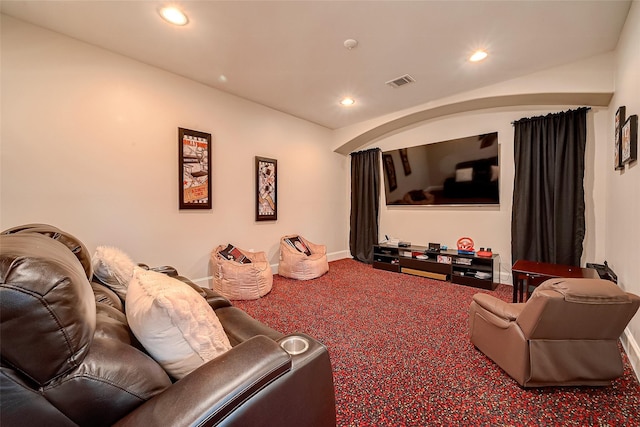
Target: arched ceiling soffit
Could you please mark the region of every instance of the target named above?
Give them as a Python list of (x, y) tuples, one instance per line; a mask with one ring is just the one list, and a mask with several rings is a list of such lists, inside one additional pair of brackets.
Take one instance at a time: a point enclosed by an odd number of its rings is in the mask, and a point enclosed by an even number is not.
[(389, 121), (379, 125), (353, 138), (336, 148), (333, 152), (346, 155), (374, 142), (383, 137), (422, 122), (455, 114), (493, 108), (523, 106), (558, 105), (570, 105), (600, 107), (607, 107), (614, 93), (609, 92), (597, 93), (547, 93), (504, 95), (473, 99), (447, 104), (415, 112)]

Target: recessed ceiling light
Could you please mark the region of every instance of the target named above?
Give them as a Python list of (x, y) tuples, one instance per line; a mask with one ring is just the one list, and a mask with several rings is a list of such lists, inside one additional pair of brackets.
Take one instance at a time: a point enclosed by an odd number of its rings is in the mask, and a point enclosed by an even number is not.
[(340, 103), (343, 106), (351, 106), (355, 104), (355, 100), (352, 98), (346, 97), (341, 100)]
[(186, 15), (180, 10), (176, 7), (165, 7), (158, 10), (163, 19), (172, 24), (182, 26), (188, 24), (188, 19)]
[(486, 51), (482, 50), (477, 50), (477, 51), (473, 53), (469, 59), (472, 62), (476, 62), (480, 61), (484, 59), (488, 56), (488, 53)]

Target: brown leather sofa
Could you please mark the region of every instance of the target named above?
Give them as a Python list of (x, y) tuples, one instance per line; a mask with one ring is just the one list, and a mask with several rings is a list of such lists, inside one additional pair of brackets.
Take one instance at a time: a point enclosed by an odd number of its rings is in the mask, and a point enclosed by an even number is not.
[(51, 226), (34, 224), (9, 230), (0, 235), (0, 314), (1, 318), (0, 425), (5, 426), (251, 426), (334, 426), (336, 422), (333, 378), (328, 352), (322, 344), (306, 334), (284, 335), (255, 320), (224, 298), (181, 277), (171, 268), (164, 269), (195, 288), (215, 311), (233, 348), (175, 382), (146, 352), (129, 329), (122, 302), (112, 290), (98, 283), (91, 283), (91, 259), (85, 246), (71, 235)]
[(587, 385), (592, 386), (610, 385), (611, 381), (623, 375), (623, 366), (618, 341), (624, 329), (639, 308), (640, 300), (638, 296), (625, 292), (612, 282), (598, 279), (552, 279), (546, 281), (537, 288), (526, 303), (508, 303), (487, 294), (475, 294), (470, 306), (469, 317), (471, 342), (523, 387)]

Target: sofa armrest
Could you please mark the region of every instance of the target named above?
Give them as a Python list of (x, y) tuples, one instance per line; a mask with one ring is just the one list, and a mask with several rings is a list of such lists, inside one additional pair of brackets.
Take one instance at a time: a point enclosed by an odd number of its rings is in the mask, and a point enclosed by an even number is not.
[(233, 348), (219, 357), (205, 364), (143, 404), (118, 422), (114, 426), (139, 426), (146, 427), (155, 425), (172, 426), (214, 426), (244, 404), (254, 395), (291, 369), (291, 356), (280, 347), (278, 343), (264, 336), (257, 336)]
[(172, 277), (176, 277), (178, 274), (177, 270), (174, 267), (170, 266), (163, 266), (151, 267), (147, 264), (143, 263), (137, 263), (137, 266), (146, 270), (149, 270), (165, 274)]
[(158, 267), (154, 267), (150, 268), (151, 270), (165, 274), (171, 277), (175, 277), (179, 276), (177, 271), (174, 267), (170, 266), (156, 266)]
[(482, 308), (487, 311), (503, 319), (510, 321), (514, 321), (522, 311), (525, 303), (508, 303), (504, 301), (487, 294), (480, 293), (473, 296), (473, 300)]
[(262, 335), (266, 336), (273, 340), (280, 340), (284, 335), (250, 316), (242, 310), (233, 306), (217, 308), (215, 312), (223, 327), (232, 345), (234, 345), (248, 340), (255, 336)]
[(219, 308), (232, 306), (231, 302), (226, 298), (214, 291), (208, 288), (204, 288), (199, 286), (194, 283), (189, 279), (183, 276), (178, 275), (173, 278), (175, 278), (190, 286), (200, 294), (214, 310)]

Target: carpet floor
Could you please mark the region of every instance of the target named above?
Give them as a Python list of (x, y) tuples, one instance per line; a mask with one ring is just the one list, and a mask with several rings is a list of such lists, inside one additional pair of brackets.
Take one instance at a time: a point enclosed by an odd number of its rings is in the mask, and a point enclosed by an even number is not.
[(435, 280), (378, 270), (353, 260), (347, 259), (330, 263), (330, 272), (320, 278), (305, 282), (274, 276), (273, 290), (263, 298), (252, 301), (233, 301), (235, 305), (271, 327), (285, 333), (304, 332), (324, 343), (329, 351), (334, 372), (338, 426), (422, 426), (445, 425), (487, 426), (640, 426), (640, 386), (623, 352), (624, 374), (609, 387), (580, 387), (524, 389), (472, 345), (468, 337), (468, 307), (475, 292), (486, 292), (510, 302), (513, 288), (502, 284), (494, 291), (486, 291)]

